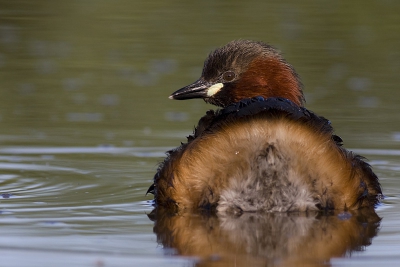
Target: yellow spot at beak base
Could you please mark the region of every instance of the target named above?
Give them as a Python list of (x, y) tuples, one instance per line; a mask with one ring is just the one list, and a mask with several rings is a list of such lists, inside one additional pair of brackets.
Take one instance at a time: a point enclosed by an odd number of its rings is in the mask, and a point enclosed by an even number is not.
[(224, 87), (223, 83), (218, 83), (213, 85), (207, 89), (207, 96), (210, 97), (217, 93), (220, 89)]

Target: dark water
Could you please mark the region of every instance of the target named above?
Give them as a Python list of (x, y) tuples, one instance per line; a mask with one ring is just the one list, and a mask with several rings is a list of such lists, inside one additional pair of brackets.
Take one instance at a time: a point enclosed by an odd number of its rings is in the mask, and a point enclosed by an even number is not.
[[(262, 1), (205, 1), (201, 2), (167, 1), (15, 1), (0, 1), (0, 257), (7, 266), (236, 266), (373, 266), (384, 263), (391, 267), (400, 264), (400, 90), (400, 5), (398, 1), (288, 1), (284, 4), (273, 4)], [(210, 106), (200, 101), (169, 101), (167, 95), (199, 77), (204, 58), (214, 48), (238, 38), (261, 40), (271, 43), (283, 51), (287, 60), (295, 66), (304, 83), (308, 108), (330, 119), (346, 146), (367, 157), (381, 180), (386, 198), (376, 211), (382, 219), (364, 214), (335, 214), (328, 216), (309, 214), (285, 215), (279, 214), (235, 220), (202, 215), (170, 217), (164, 214), (152, 214), (151, 196), (144, 196), (159, 163), (167, 149), (179, 145), (191, 131), (198, 119)]]

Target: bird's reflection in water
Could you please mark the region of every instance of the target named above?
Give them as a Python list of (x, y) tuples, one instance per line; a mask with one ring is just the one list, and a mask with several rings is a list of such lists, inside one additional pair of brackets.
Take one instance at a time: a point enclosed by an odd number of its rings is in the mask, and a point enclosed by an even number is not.
[(347, 212), (325, 213), (266, 213), (262, 214), (252, 213), (245, 213), (240, 216), (229, 216), (225, 215), (197, 213), (170, 214), (167, 210), (156, 209), (148, 216), (155, 222), (154, 229), (158, 241), (167, 249), (172, 249), (177, 254), (183, 256), (193, 256), (199, 259), (195, 266), (329, 266), (331, 258), (351, 255), (352, 251), (360, 251), (370, 244), (373, 237), (377, 234), (381, 219), (377, 215), (372, 209)]

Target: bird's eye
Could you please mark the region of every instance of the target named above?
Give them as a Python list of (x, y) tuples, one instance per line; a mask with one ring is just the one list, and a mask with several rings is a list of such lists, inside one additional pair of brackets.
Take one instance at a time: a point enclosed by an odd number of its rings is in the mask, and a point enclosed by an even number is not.
[(228, 71), (224, 73), (223, 76), (224, 81), (230, 82), (231, 81), (236, 77), (236, 74), (232, 71)]

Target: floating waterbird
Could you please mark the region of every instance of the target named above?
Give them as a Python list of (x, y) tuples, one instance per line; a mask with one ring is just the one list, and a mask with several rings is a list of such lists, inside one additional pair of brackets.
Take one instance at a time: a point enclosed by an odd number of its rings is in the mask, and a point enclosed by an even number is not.
[(160, 165), (154, 179), (154, 183), (147, 191), (155, 194), (155, 205), (177, 211), (206, 209), (224, 213), (240, 214), (244, 212), (283, 212), (317, 210), (351, 210), (366, 207), (372, 208), (377, 204), (382, 193), (378, 179), (364, 158), (343, 148), (341, 138), (334, 134), (330, 121), (317, 115), (303, 107), (304, 100), (301, 81), (294, 69), (281, 55), (276, 49), (266, 43), (246, 40), (233, 41), (211, 52), (205, 62), (201, 77), (193, 83), (173, 93), (169, 98), (178, 100), (201, 98), (207, 102), (222, 107), (218, 110), (209, 110), (200, 120), (192, 135), (187, 138), (187, 142), (167, 153), (167, 157)]

